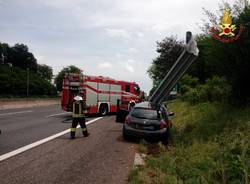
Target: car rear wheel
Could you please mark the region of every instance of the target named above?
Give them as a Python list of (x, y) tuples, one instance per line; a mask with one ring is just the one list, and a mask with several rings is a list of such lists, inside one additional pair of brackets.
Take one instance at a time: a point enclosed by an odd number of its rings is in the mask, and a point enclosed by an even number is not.
[(129, 141), (131, 138), (127, 135), (123, 133), (123, 139)]
[(129, 139), (130, 141), (130, 137), (127, 135), (125, 129), (124, 131), (124, 127), (122, 132), (123, 136), (123, 139), (128, 141)]

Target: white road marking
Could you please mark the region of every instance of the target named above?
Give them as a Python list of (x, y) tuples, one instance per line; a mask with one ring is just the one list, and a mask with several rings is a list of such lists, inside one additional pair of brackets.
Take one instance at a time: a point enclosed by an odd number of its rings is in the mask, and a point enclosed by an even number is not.
[(16, 114), (20, 114), (34, 112), (30, 110), (26, 111), (22, 111), (16, 112), (4, 113), (0, 114), (0, 116), (12, 115)]
[(66, 114), (70, 114), (72, 112), (64, 112), (62, 113), (54, 114), (46, 116), (46, 118), (57, 116)]
[[(38, 146), (42, 144), (52, 140), (56, 138), (61, 136), (70, 132), (70, 129), (68, 129), (66, 130), (56, 134), (43, 139), (38, 141), (25, 146), (10, 152), (2, 155), (0, 157), (0, 162), (14, 156), (26, 151), (33, 148)], [(100, 117), (95, 119), (94, 119), (87, 122), (86, 121), (86, 125), (90, 124), (104, 117)], [(77, 128), (81, 127), (78, 124)]]

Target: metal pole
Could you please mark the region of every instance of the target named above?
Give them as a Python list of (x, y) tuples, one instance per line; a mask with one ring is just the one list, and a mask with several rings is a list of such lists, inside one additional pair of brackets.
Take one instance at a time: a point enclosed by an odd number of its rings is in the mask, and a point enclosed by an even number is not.
[(186, 37), (186, 42), (187, 42), (185, 47), (181, 54), (166, 75), (157, 88), (151, 96), (150, 95), (149, 101), (152, 103), (157, 104), (161, 104), (163, 100), (167, 98), (169, 96), (170, 92), (175, 85), (176, 85), (178, 81), (183, 75), (193, 62), (198, 56), (198, 51), (197, 44), (193, 38), (191, 32), (187, 32)]
[(29, 68), (27, 68), (27, 84), (26, 88), (27, 86), (26, 91), (26, 95), (28, 99), (29, 93)]

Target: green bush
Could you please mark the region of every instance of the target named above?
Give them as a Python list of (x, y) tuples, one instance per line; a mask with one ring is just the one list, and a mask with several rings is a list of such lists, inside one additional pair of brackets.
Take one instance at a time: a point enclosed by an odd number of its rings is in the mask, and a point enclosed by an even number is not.
[(181, 79), (179, 83), (179, 91), (181, 95), (182, 95), (188, 92), (193, 88), (194, 88), (199, 84), (198, 82), (198, 78), (194, 77), (191, 76), (186, 74), (187, 75), (184, 75)]
[(205, 84), (199, 85), (194, 88), (189, 88), (183, 95), (183, 99), (186, 100), (192, 104), (196, 104), (202, 102), (208, 102), (206, 101), (213, 102), (215, 101), (220, 102), (224, 102), (229, 100), (230, 96), (231, 89), (226, 80), (217, 76), (215, 76), (210, 79), (207, 80)]

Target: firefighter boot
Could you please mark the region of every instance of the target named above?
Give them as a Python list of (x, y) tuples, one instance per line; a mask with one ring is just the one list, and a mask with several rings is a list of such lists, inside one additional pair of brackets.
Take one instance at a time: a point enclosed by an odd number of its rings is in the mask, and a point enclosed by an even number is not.
[(75, 128), (71, 128), (70, 137), (70, 139), (75, 139)]
[(88, 130), (87, 132), (87, 128), (83, 128), (82, 131), (82, 132), (84, 136), (84, 137), (88, 137), (89, 135)]

